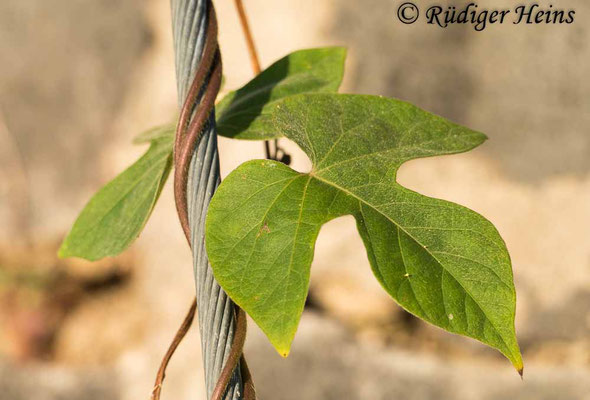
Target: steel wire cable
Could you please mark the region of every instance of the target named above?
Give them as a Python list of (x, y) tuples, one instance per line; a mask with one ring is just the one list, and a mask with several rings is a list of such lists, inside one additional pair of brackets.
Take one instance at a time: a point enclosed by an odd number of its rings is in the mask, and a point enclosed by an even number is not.
[(235, 305), (215, 280), (205, 249), (205, 219), (209, 203), (220, 182), (214, 104), (221, 82), (221, 59), (217, 42), (217, 24), (212, 0), (171, 0), (173, 29), (179, 102), (181, 113), (176, 135), (174, 150), (175, 177), (174, 182), (175, 198), (180, 221), (193, 252), (193, 261), (199, 322), (207, 398), (217, 400), (255, 399), (254, 387), (242, 352), (246, 331), (246, 317), (244, 312)]

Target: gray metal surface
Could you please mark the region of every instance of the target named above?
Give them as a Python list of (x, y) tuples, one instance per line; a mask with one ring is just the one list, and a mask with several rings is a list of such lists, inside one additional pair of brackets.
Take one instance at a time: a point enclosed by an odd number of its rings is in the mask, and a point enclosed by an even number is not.
[[(235, 321), (234, 304), (216, 282), (209, 264), (204, 245), (205, 219), (208, 205), (215, 190), (220, 183), (218, 154), (214, 112), (213, 112), (191, 161), (188, 184), (188, 208), (193, 254), (193, 259), (198, 309), (198, 316), (201, 339), (207, 397), (209, 399), (228, 356), (233, 338)], [(207, 23), (207, 0), (171, 0), (179, 102), (181, 108), (202, 55)], [(243, 390), (239, 368), (236, 368), (224, 399), (241, 399)]]

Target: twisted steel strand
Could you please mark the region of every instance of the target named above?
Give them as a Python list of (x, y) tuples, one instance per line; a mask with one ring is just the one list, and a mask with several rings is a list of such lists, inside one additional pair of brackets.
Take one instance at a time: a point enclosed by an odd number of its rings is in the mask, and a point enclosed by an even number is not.
[(232, 302), (215, 280), (206, 255), (204, 243), (205, 219), (208, 205), (215, 190), (220, 183), (214, 108), (214, 103), (221, 81), (221, 61), (217, 41), (217, 26), (214, 9), (211, 0), (171, 0), (179, 99), (182, 109), (174, 146), (175, 178), (174, 186), (177, 209), (183, 230), (193, 250), (193, 259), (202, 346), (208, 398), (215, 400), (244, 399), (255, 399), (254, 387), (242, 352), (246, 334), (246, 317), (244, 312)]

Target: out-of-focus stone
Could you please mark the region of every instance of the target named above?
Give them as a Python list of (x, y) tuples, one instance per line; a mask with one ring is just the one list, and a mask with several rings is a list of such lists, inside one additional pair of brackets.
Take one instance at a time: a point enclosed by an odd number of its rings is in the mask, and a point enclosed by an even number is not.
[(74, 371), (67, 368), (44, 365), (14, 365), (0, 361), (0, 387), (2, 391), (2, 399), (11, 400), (28, 400), (32, 399), (45, 400), (68, 400), (72, 399), (83, 400), (119, 400), (119, 378), (112, 372), (105, 368), (87, 368)]
[(423, 352), (407, 351), (397, 346), (382, 347), (371, 344), (360, 344), (337, 323), (329, 321), (311, 313), (305, 313), (289, 358), (283, 359), (271, 348), (263, 334), (257, 329), (250, 329), (250, 338), (247, 344), (247, 355), (260, 397), (284, 400), (299, 399), (355, 399), (462, 400), (480, 399), (485, 400), (512, 399), (519, 400), (575, 400), (586, 399), (590, 389), (590, 370), (586, 367), (536, 365), (526, 367), (524, 383), (507, 360), (482, 362), (472, 358), (460, 359)]
[[(0, 212), (1, 223), (0, 240), (20, 238), (23, 228), (9, 223), (17, 209), (24, 209), (27, 217), (24, 222), (34, 238), (42, 240), (47, 237), (62, 233), (95, 188), (96, 184), (104, 180), (103, 172), (110, 167), (101, 164), (105, 145), (114, 138), (113, 122), (126, 98), (133, 90), (134, 76), (142, 56), (150, 44), (150, 32), (142, 11), (143, 0), (117, 1), (65, 0), (0, 1), (0, 49), (4, 62), (0, 63), (0, 115), (6, 125), (5, 133), (0, 131), (2, 146), (10, 149), (13, 157), (0, 160), (1, 177), (9, 179), (22, 177), (26, 186), (18, 192), (3, 189), (6, 179), (0, 180), (0, 208), (13, 207), (10, 213)], [(15, 194), (21, 196), (19, 205), (11, 201)]]
[(396, 306), (392, 299), (371, 287), (363, 287), (362, 283), (350, 276), (335, 272), (327, 273), (315, 279), (312, 287), (313, 295), (320, 305), (328, 314), (357, 328), (362, 329), (371, 325), (391, 322), (396, 311)]
[[(312, 268), (311, 290), (323, 316), (305, 314), (289, 360), (281, 360), (252, 323), (247, 351), (261, 398), (279, 399), (467, 399), (578, 400), (588, 398), (588, 301), (590, 249), (580, 238), (590, 237), (590, 176), (586, 73), (590, 59), (586, 25), (578, 21), (570, 26), (501, 26), (477, 34), (468, 27), (436, 28), (422, 24), (402, 25), (395, 20), (396, 2), (335, 0), (325, 1), (251, 0), (245, 3), (264, 66), (297, 48), (341, 44), (350, 48), (344, 92), (383, 94), (404, 99), (486, 133), (491, 140), (473, 153), (411, 162), (400, 169), (399, 182), (415, 191), (467, 205), (493, 221), (507, 242), (513, 260), (518, 297), (517, 326), (526, 364), (524, 385), (501, 356), (474, 341), (445, 333), (402, 313), (373, 277), (352, 218), (333, 221), (321, 231)], [(29, 224), (35, 243), (64, 233), (92, 193), (145, 150), (128, 144), (130, 138), (146, 127), (172, 120), (177, 111), (168, 1), (36, 1), (0, 3), (0, 49), (9, 61), (0, 66), (0, 100), (7, 130), (20, 150), (28, 176), (13, 185), (5, 185), (18, 169), (19, 155), (2, 145), (0, 179), (0, 237), (14, 242), (12, 224)], [(67, 318), (57, 341), (57, 359), (77, 365), (56, 375), (54, 367), (2, 367), (0, 385), (8, 399), (147, 399), (158, 364), (194, 293), (190, 254), (178, 226), (169, 185), (134, 250), (139, 266), (127, 291), (98, 295)], [(252, 76), (247, 53), (232, 2), (217, 2), (227, 91), (242, 85)], [(165, 395), (178, 399), (204, 398), (198, 335), (193, 331), (174, 358), (166, 380)], [(223, 175), (244, 161), (262, 156), (261, 143), (220, 139)], [(84, 362), (111, 364), (116, 379), (108, 372), (91, 382), (77, 372)], [(104, 265), (66, 264), (72, 276), (94, 277)], [(293, 144), (284, 141), (298, 170), (309, 169), (309, 161)], [(21, 206), (14, 190), (33, 184), (30, 206)], [(513, 2), (482, 0), (479, 7), (513, 6)], [(579, 16), (586, 14), (589, 2), (571, 1)], [(16, 210), (27, 218), (14, 218)], [(50, 267), (54, 260), (40, 262)], [(24, 32), (30, 40), (19, 40)]]

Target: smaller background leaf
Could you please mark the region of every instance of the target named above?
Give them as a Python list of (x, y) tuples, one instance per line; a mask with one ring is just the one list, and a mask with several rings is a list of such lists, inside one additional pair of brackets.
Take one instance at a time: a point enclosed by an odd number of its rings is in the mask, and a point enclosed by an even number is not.
[(275, 138), (280, 136), (269, 117), (274, 102), (286, 97), (298, 94), (314, 92), (337, 92), (343, 78), (346, 49), (339, 47), (322, 48), (302, 50), (294, 52), (276, 62), (239, 90), (228, 93), (220, 102), (217, 107), (217, 121), (218, 133), (223, 136), (241, 139), (257, 140)]
[(89, 202), (80, 214), (72, 229), (62, 244), (59, 253), (60, 258), (73, 257), (78, 257), (93, 261), (109, 256), (115, 256), (127, 248), (139, 235), (151, 213), (170, 171), (171, 165), (171, 150), (173, 138), (166, 136), (153, 140), (149, 149), (140, 159), (100, 190)]

